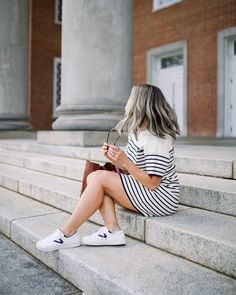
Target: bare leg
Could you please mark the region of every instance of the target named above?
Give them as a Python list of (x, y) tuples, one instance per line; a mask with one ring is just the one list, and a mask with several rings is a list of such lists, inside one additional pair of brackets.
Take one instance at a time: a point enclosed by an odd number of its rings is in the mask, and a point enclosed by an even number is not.
[[(60, 229), (64, 234), (69, 235), (73, 234), (79, 227), (81, 225), (102, 205), (104, 199), (104, 195), (107, 194), (112, 198), (117, 201), (120, 205), (124, 207), (132, 210), (137, 211), (133, 206), (129, 200), (124, 190), (121, 182), (120, 177), (117, 173), (106, 171), (98, 171), (91, 173), (88, 177), (88, 185), (86, 189), (80, 199), (73, 213), (66, 224)], [(114, 212), (115, 217), (116, 216), (114, 207), (111, 207)]]
[(101, 215), (104, 221), (105, 226), (110, 230), (113, 231), (120, 230), (120, 229), (116, 215), (115, 208), (115, 203), (113, 199), (109, 196), (105, 195), (103, 201), (103, 202), (99, 209)]

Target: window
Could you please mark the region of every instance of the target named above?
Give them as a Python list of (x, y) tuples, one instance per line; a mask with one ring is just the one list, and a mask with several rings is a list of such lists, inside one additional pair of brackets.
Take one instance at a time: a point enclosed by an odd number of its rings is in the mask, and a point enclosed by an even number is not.
[(177, 54), (179, 55), (170, 56), (161, 58), (161, 67), (162, 69), (175, 66), (180, 65), (184, 64), (183, 63), (183, 54)]
[(61, 24), (62, 22), (62, 0), (55, 0), (55, 23), (57, 24)]
[(56, 109), (61, 103), (61, 58), (56, 57), (55, 59), (54, 57), (54, 65), (53, 82), (53, 112), (54, 118), (56, 113)]
[(182, 0), (153, 0), (153, 9), (152, 11), (154, 12), (162, 9), (171, 6), (180, 2), (182, 2)]

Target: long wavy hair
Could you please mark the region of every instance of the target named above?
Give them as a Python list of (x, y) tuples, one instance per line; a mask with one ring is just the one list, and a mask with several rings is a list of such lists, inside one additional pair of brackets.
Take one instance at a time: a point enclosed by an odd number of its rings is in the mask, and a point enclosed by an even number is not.
[(125, 108), (125, 115), (123, 119), (114, 127), (120, 134), (123, 132), (130, 134), (133, 133), (137, 139), (138, 132), (142, 129), (148, 129), (150, 133), (156, 136), (163, 138), (168, 134), (173, 138), (176, 139), (176, 134), (180, 134), (180, 131), (175, 111), (174, 111), (166, 100), (161, 90), (157, 87), (152, 85), (146, 84), (142, 84), (133, 86), (131, 93)]

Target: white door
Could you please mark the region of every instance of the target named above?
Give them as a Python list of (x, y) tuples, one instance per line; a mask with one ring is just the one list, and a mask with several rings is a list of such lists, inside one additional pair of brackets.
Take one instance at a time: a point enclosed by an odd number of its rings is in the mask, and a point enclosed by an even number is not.
[(225, 121), (225, 136), (236, 137), (236, 37), (232, 38), (226, 39), (226, 60), (225, 83), (225, 117), (224, 115)]
[(168, 102), (171, 106), (175, 110), (180, 128), (181, 131), (184, 130), (184, 72), (183, 57), (183, 53), (179, 52), (181, 53), (176, 53), (171, 55), (159, 57), (158, 56), (157, 61), (153, 66), (153, 71), (152, 76), (154, 85), (155, 85), (161, 89), (164, 95)]

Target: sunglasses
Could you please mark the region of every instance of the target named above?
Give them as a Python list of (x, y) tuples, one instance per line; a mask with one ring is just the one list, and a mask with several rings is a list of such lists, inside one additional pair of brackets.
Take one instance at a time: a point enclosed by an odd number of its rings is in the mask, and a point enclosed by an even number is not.
[[(112, 129), (108, 132), (107, 137), (106, 143), (109, 144), (109, 139), (111, 132), (115, 132), (116, 131), (114, 128)], [(118, 135), (115, 139), (113, 146), (114, 145), (115, 147), (118, 140), (120, 137), (120, 135)]]

